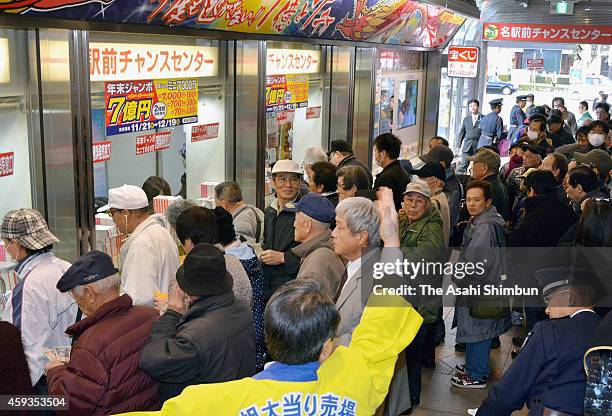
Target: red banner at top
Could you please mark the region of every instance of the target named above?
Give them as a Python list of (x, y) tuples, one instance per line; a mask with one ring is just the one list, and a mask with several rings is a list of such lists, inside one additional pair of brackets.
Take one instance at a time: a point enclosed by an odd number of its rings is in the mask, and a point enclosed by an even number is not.
[(576, 25), (569, 26), (563, 25), (529, 24), (515, 23), (485, 23), (483, 26), (483, 40), (492, 41), (514, 41), (537, 42), (566, 43), (599, 44), (612, 44), (612, 26)]

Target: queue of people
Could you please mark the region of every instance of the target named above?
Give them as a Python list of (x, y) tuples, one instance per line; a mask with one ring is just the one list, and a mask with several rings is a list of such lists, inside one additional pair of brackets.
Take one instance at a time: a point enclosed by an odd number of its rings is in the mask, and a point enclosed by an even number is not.
[[(526, 261), (508, 265), (502, 247), (610, 247), (611, 138), (608, 122), (577, 120), (556, 98), (552, 115), (545, 116), (536, 105), (525, 113), (526, 103), (534, 96), (518, 96), (511, 132), (518, 137), (507, 165), (502, 167), (499, 151), (501, 102), (491, 102), (492, 115), (481, 117), (474, 99), (460, 135), (462, 154), (455, 172), (455, 155), (444, 138), (431, 138), (429, 151), (417, 160), (414, 168), (400, 162), (401, 140), (389, 132), (376, 137), (372, 154), (381, 171), (374, 177), (345, 141), (334, 141), (329, 152), (310, 148), (302, 165), (292, 160), (278, 160), (271, 171), (275, 197), (263, 211), (244, 202), (238, 183), (225, 181), (215, 187), (215, 210), (184, 200), (176, 201), (164, 215), (151, 215), (151, 195), (165, 195), (164, 182), (150, 178), (143, 188), (127, 185), (109, 190), (108, 204), (98, 211), (108, 213), (126, 238), (117, 270), (108, 255), (93, 250), (70, 265), (54, 256), (51, 249), (58, 241), (36, 210), (11, 210), (2, 221), (2, 237), (8, 253), (16, 260), (20, 283), (12, 292), (2, 317), (21, 331), (31, 387), (36, 391), (69, 396), (72, 414), (103, 414), (161, 409), (162, 414), (193, 414), (204, 408), (212, 414), (275, 414), (298, 407), (331, 414), (411, 414), (421, 403), (422, 368), (435, 366), (435, 348), (444, 334), (442, 295), (424, 294), (414, 297), (382, 296), (383, 307), (373, 305), (371, 267), (390, 251), (406, 261), (449, 262), (451, 246), (459, 251), (459, 262), (474, 263), (487, 258), (482, 274), (451, 275), (452, 283), (461, 288), (476, 284), (503, 285), (510, 268), (523, 267), (543, 291), (542, 306), (521, 308), (505, 299), (458, 295), (455, 301), (456, 350), (465, 352), (465, 364), (457, 365), (449, 383), (453, 388), (480, 389), (492, 386), (488, 357), (519, 315), (527, 333), (517, 339), (516, 361), (490, 391), (478, 415), (506, 415), (526, 404), (535, 412), (546, 409), (573, 415), (582, 408), (587, 377), (582, 370), (582, 358), (602, 355), (602, 348), (586, 351), (591, 344), (602, 346), (602, 337), (592, 340), (600, 320), (594, 295), (587, 287), (592, 273), (576, 267), (551, 267), (538, 272)], [(67, 361), (47, 361), (43, 350), (72, 346)], [(418, 280), (442, 289), (445, 272), (418, 275)], [(550, 345), (550, 339), (577, 332), (576, 340)], [(589, 382), (597, 384), (596, 367), (589, 365)], [(610, 112), (599, 102), (597, 116)], [(579, 145), (572, 135), (571, 126), (582, 139)], [(592, 394), (587, 401), (591, 407), (598, 399)], [(181, 266), (178, 249), (186, 254)], [(569, 370), (555, 374), (560, 366)]]

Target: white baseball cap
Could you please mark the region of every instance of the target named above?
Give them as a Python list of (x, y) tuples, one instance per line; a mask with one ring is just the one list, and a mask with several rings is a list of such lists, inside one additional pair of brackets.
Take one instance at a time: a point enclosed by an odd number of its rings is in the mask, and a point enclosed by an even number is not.
[(272, 170), (272, 174), (281, 173), (281, 172), (301, 174), (303, 173), (303, 171), (298, 163), (292, 160), (288, 159), (284, 159), (282, 160), (278, 160), (274, 165)]
[(125, 209), (130, 210), (137, 209), (141, 209), (149, 206), (149, 202), (143, 189), (137, 186), (131, 185), (124, 185), (117, 188), (113, 188), (109, 190), (109, 197), (108, 204), (98, 209), (97, 212), (105, 212), (112, 208), (117, 209)]

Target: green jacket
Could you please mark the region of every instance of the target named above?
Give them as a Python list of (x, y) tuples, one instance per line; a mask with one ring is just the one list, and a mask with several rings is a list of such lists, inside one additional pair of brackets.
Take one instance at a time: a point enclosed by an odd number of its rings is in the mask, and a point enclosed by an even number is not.
[[(405, 216), (400, 219), (400, 247), (405, 259), (414, 264), (429, 262), (436, 262), (444, 265), (445, 249), (443, 230), (443, 224), (440, 213), (437, 208), (433, 206), (418, 220), (410, 224)], [(432, 287), (441, 288), (444, 274), (442, 270), (428, 270), (429, 273), (417, 273), (411, 281), (411, 286), (417, 285), (418, 300), (417, 311), (423, 316), (425, 323), (433, 323), (437, 318), (438, 310), (442, 305), (442, 296), (422, 295), (419, 285), (428, 285)]]

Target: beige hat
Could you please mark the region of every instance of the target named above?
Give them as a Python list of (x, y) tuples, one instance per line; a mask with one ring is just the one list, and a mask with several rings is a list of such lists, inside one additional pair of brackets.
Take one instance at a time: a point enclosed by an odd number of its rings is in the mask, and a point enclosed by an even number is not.
[(432, 197), (431, 196), (431, 192), (428, 185), (424, 180), (420, 179), (413, 179), (406, 187), (406, 191), (402, 194), (405, 195), (408, 193), (418, 193), (428, 198)]
[(280, 173), (282, 172), (289, 173), (302, 174), (303, 172), (299, 164), (293, 160), (287, 159), (279, 160), (273, 165), (272, 174)]
[(489, 149), (485, 148), (481, 148), (477, 151), (476, 155), (467, 157), (467, 160), (477, 162), (483, 163), (488, 166), (492, 170), (499, 170), (501, 164), (501, 160), (499, 155), (493, 151)]

